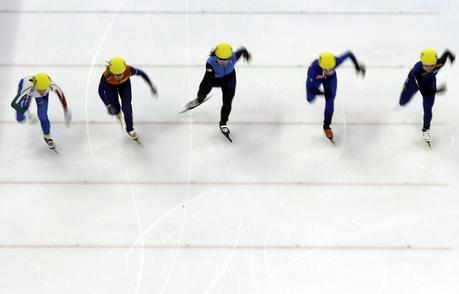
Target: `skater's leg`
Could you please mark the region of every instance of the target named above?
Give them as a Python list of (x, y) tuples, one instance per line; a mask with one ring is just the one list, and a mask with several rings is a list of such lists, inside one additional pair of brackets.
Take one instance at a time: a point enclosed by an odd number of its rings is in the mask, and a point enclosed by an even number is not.
[(312, 103), (315, 99), (319, 89), (321, 82), (316, 80), (311, 81), (307, 80), (306, 85), (306, 98), (309, 103)]
[(325, 104), (324, 119), (323, 126), (324, 130), (330, 128), (330, 126), (332, 122), (332, 118), (334, 111), (334, 97), (330, 96), (325, 96), (326, 103)]
[(129, 132), (133, 131), (133, 120), (132, 103), (131, 105), (132, 100), (132, 96), (131, 85), (130, 80), (127, 80), (126, 82), (119, 86), (119, 92), (121, 99), (121, 107), (123, 112), (126, 125), (126, 131)]
[[(30, 102), (31, 98), (29, 97), (26, 98), (22, 100), (24, 101), (21, 101), (21, 107), (26, 110), (28, 110), (29, 106), (30, 106)], [(25, 118), (25, 113), (23, 112), (16, 111), (16, 118), (17, 122), (24, 122)]]
[[(30, 105), (30, 100), (32, 99), (28, 96), (26, 96), (26, 98), (19, 102), (20, 104), (20, 108), (27, 111)], [(24, 122), (25, 118), (24, 112), (16, 110), (16, 118), (17, 122)], [(18, 85), (17, 94), (17, 98), (22, 91), (24, 79), (21, 79)]]
[(334, 101), (336, 94), (337, 85), (336, 78), (335, 79), (331, 79), (323, 84), (324, 85), (325, 99), (326, 100), (325, 105), (324, 118), (324, 122), (323, 126), (324, 130), (329, 129), (332, 122), (332, 119), (334, 111)]
[(418, 91), (418, 87), (413, 77), (413, 79), (408, 78), (405, 82), (404, 85), (403, 89), (400, 95), (399, 101), (399, 105), (402, 106), (406, 105), (412, 98), (416, 93)]
[(47, 112), (48, 108), (48, 101), (49, 93), (45, 96), (40, 98), (36, 98), (37, 110), (38, 117), (40, 121), (42, 130), (45, 136), (50, 134), (50, 122), (48, 118)]
[(105, 105), (105, 106), (109, 106), (110, 105), (114, 110), (114, 115), (119, 114), (120, 110), (120, 104), (118, 96), (118, 87), (113, 85), (111, 85), (106, 82), (104, 77), (103, 76), (100, 82), (98, 92), (101, 99)]
[(234, 98), (236, 86), (236, 75), (234, 70), (233, 72), (230, 76), (230, 77), (222, 86), (222, 96), (223, 104), (221, 110), (220, 126), (221, 125), (226, 125), (227, 122), (231, 111), (233, 98)]
[(212, 89), (214, 85), (214, 78), (213, 78), (208, 74), (206, 73), (201, 82), (199, 88), (197, 95), (197, 101), (198, 103), (202, 103)]
[(429, 130), (433, 114), (432, 115), (432, 110), (434, 103), (435, 99), (435, 95), (431, 95), (427, 96), (423, 96), (423, 108), (424, 112), (423, 121), (423, 131), (425, 130)]

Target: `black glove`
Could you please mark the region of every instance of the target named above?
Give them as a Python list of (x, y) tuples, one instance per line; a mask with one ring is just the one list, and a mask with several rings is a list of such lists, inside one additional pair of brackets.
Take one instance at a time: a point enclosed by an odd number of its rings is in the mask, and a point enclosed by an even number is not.
[(152, 95), (156, 97), (157, 95), (158, 97), (158, 92), (156, 87), (153, 85), (151, 87), (151, 91)]
[(242, 55), (245, 60), (245, 61), (249, 63), (250, 62), (252, 58), (250, 53), (246, 50), (242, 53)]
[(454, 63), (455, 59), (455, 54), (451, 53), (450, 54), (450, 59), (451, 63)]
[(440, 93), (438, 94), (445, 93), (447, 89), (447, 88), (446, 84), (443, 84), (441, 85), (437, 88), (436, 93)]
[(325, 96), (325, 92), (320, 89), (319, 88), (316, 92), (316, 96), (317, 95)]
[(366, 68), (364, 64), (360, 63), (356, 66), (356, 69), (357, 73), (361, 73), (364, 78), (366, 73)]
[(119, 113), (119, 110), (118, 110), (113, 106), (110, 104), (106, 106), (107, 108), (107, 110), (108, 114), (113, 115), (115, 115)]

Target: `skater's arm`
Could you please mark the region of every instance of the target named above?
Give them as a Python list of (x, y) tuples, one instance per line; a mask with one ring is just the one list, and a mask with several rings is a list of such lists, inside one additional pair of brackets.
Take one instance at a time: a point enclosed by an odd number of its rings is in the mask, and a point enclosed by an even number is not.
[(29, 94), (33, 87), (32, 83), (33, 83), (32, 79), (27, 80), (29, 81), (24, 80), (28, 78), (24, 78), (22, 79), (21, 79), (18, 85), (17, 95), (21, 95), (21, 96), (25, 94), (29, 91), (28, 95)]
[(316, 64), (313, 63), (308, 69), (307, 77), (305, 85), (306, 91), (306, 98), (309, 103), (312, 103), (315, 99), (317, 94), (318, 95), (322, 95), (322, 94), (319, 88), (321, 83), (319, 79), (316, 78), (319, 74)]
[(71, 113), (69, 109), (68, 110), (68, 105), (66, 99), (66, 98), (61, 88), (57, 85), (53, 83), (52, 83), (50, 87), (51, 90), (56, 93), (60, 101), (64, 111), (64, 119), (67, 126), (70, 124), (71, 118)]
[(447, 88), (446, 84), (443, 84), (438, 87), (437, 88), (435, 93), (440, 93), (438, 94), (442, 93), (445, 93), (447, 89)]
[(412, 77), (415, 81), (418, 88), (422, 95), (425, 95), (434, 94), (430, 92), (426, 85), (422, 81), (422, 73), (421, 73), (414, 71), (413, 71), (411, 79)]
[(98, 92), (101, 99), (105, 105), (106, 106), (110, 105), (111, 103), (110, 99), (107, 95), (108, 88), (109, 86), (104, 76), (102, 75), (98, 89)]
[(61, 88), (56, 84), (52, 83), (50, 87), (50, 89), (54, 92), (55, 92), (59, 99), (63, 108), (64, 112), (68, 110), (68, 106), (67, 103), (66, 98)]
[(99, 86), (98, 91), (100, 97), (107, 109), (107, 111), (110, 115), (114, 115), (118, 114), (119, 110), (118, 110), (110, 104), (112, 103), (110, 99), (107, 94), (109, 85), (106, 80), (104, 76), (102, 75)]
[(27, 107), (24, 107), (23, 103), (24, 103), (30, 99), (30, 92), (33, 87), (32, 85), (32, 81), (26, 81), (24, 80), (28, 78), (25, 78), (21, 79), (18, 85), (17, 95), (15, 97), (11, 102), (11, 106), (19, 112), (22, 113), (27, 110), (28, 105), (27, 103)]
[(343, 54), (337, 57), (336, 58), (336, 67), (337, 67), (342, 64), (345, 60), (349, 58), (352, 62), (354, 65), (356, 71), (361, 73), (364, 75), (366, 71), (365, 67), (363, 64), (359, 63), (357, 59), (354, 54), (350, 51), (348, 51)]
[(409, 73), (408, 78), (409, 79), (414, 80), (419, 90), (421, 88), (422, 82), (422, 65), (419, 61), (411, 70)]
[(211, 84), (211, 80), (215, 77), (214, 72), (212, 65), (208, 63), (206, 63), (206, 71), (203, 80), (204, 80), (208, 83)]
[(446, 63), (446, 62), (449, 57), (449, 59), (452, 64), (455, 60), (455, 56), (450, 50), (446, 49), (444, 53), (442, 55), (438, 60), (437, 63), (437, 67), (439, 68), (443, 67)]
[(156, 87), (155, 87), (146, 73), (141, 70), (135, 68), (131, 66), (130, 67), (132, 75), (136, 75), (141, 76), (150, 87), (151, 91), (152, 91), (153, 95), (157, 95), (157, 91)]
[(419, 73), (415, 73), (414, 71), (410, 74), (410, 78), (415, 80), (417, 86), (420, 90), (422, 83), (422, 75)]
[(235, 52), (236, 56), (236, 60), (238, 61), (242, 55), (245, 60), (247, 61), (245, 62), (250, 62), (251, 60), (251, 55), (247, 50), (245, 47), (241, 47)]
[(24, 79), (21, 79), (18, 85), (17, 95), (18, 93), (18, 96), (21, 92), (23, 88), (24, 83)]

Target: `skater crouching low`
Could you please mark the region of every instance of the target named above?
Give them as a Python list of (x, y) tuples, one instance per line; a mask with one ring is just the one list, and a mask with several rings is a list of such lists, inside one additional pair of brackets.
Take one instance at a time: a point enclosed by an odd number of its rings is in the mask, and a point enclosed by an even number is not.
[[(336, 57), (330, 52), (324, 51), (320, 55), (318, 59), (314, 60), (308, 69), (306, 83), (306, 98), (309, 103), (312, 103), (315, 99), (317, 95), (325, 95), (325, 107), (323, 127), (324, 132), (327, 138), (334, 143), (333, 134), (331, 127), (333, 113), (334, 111), (334, 100), (336, 96), (337, 86), (337, 77), (336, 70), (348, 57), (353, 63), (356, 71), (364, 76), (366, 71), (364, 65), (358, 62), (354, 54), (350, 51)], [(323, 90), (319, 89), (322, 84)]]
[(436, 80), (436, 76), (441, 68), (446, 64), (448, 58), (452, 64), (454, 62), (455, 56), (451, 51), (445, 50), (441, 57), (437, 59), (437, 53), (434, 49), (428, 48), (421, 51), (420, 61), (418, 61), (410, 71), (404, 85), (399, 101), (400, 106), (405, 106), (419, 90), (423, 99), (423, 112), (424, 110), (422, 133), (424, 140), (431, 147), (431, 137), (430, 128), (432, 117), (432, 110), (435, 100), (436, 93), (441, 93), (446, 91), (446, 84), (443, 85), (437, 88)]
[(206, 72), (200, 84), (197, 98), (187, 103), (184, 111), (190, 110), (198, 106), (208, 99), (208, 93), (215, 87), (220, 87), (222, 91), (222, 96), (223, 104), (221, 108), (219, 127), (222, 133), (232, 142), (231, 138), (229, 137), (230, 131), (227, 125), (232, 106), (232, 102), (235, 94), (236, 86), (236, 72), (234, 67), (238, 60), (242, 57), (249, 63), (251, 59), (251, 55), (243, 46), (234, 52), (230, 44), (224, 43), (220, 43), (211, 52), (206, 64)]
[(139, 138), (134, 129), (133, 123), (132, 100), (132, 92), (131, 88), (130, 77), (136, 75), (141, 76), (149, 86), (153, 96), (157, 96), (157, 90), (146, 73), (129, 65), (127, 65), (124, 59), (120, 57), (115, 57), (110, 60), (108, 65), (101, 77), (98, 91), (101, 99), (107, 108), (107, 112), (111, 115), (115, 115), (122, 125), (121, 111), (124, 113), (125, 129), (132, 140), (139, 142)]
[(53, 83), (50, 77), (44, 73), (39, 73), (35, 75), (22, 78), (19, 83), (16, 97), (12, 100), (11, 105), (16, 111), (16, 119), (18, 122), (22, 122), (26, 121), (30, 123), (37, 123), (37, 117), (29, 109), (32, 98), (35, 99), (37, 107), (38, 120), (40, 121), (44, 139), (50, 149), (55, 150), (56, 146), (51, 136), (50, 129), (51, 125), (48, 116), (48, 110), (49, 92), (52, 91), (58, 96), (64, 111), (64, 118), (67, 125), (71, 122), (71, 113), (68, 107), (64, 93), (57, 84)]

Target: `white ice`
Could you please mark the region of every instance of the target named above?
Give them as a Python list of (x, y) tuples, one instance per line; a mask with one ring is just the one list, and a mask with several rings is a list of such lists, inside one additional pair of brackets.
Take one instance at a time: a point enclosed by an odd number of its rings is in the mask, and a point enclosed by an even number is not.
[[(459, 218), (458, 79), (459, 67), (448, 63), (437, 76), (439, 83), (447, 82), (449, 91), (435, 100), (431, 151), (421, 139), (422, 99), (418, 94), (406, 108), (394, 109), (406, 75), (424, 47), (434, 47), (441, 53), (446, 47), (459, 54), (458, 2), (450, 0), (326, 1), (261, 0), (189, 1), (100, 1), (2, 0), (0, 4), (1, 47), (0, 63), (0, 293), (86, 294), (167, 293), (366, 293), (459, 293)], [(212, 99), (189, 114), (177, 115), (185, 103), (195, 97), (209, 50), (221, 41), (248, 48), (254, 56), (251, 65), (240, 61), (237, 66), (238, 85), (229, 124), (233, 137), (232, 145), (218, 131), (221, 91), (214, 88)], [(101, 103), (96, 91), (105, 60), (120, 54), (128, 63), (146, 71), (160, 91), (159, 101), (155, 100), (140, 77), (132, 77), (135, 128), (144, 143), (143, 148), (131, 141)], [(48, 150), (41, 136), (40, 125), (17, 124), (11, 104), (21, 77), (44, 71), (64, 90), (73, 114), (73, 123), (66, 129), (58, 99), (51, 94), (49, 114), (54, 138), (60, 154)], [(339, 87), (335, 105), (334, 128), (337, 144), (333, 147), (322, 135), (323, 99), (309, 106), (305, 99), (304, 84), (307, 65), (324, 49), (339, 53), (350, 48), (367, 67), (366, 79), (357, 76), (349, 63), (338, 69)]]

